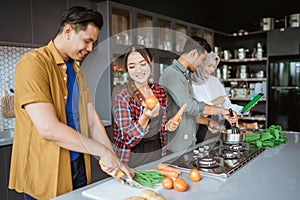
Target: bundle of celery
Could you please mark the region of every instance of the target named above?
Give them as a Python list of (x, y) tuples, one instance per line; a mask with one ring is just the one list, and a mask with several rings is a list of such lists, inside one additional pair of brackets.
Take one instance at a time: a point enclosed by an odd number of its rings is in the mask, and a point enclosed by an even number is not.
[(246, 134), (245, 138), (245, 142), (247, 142), (254, 145), (258, 147), (273, 147), (282, 143), (285, 143), (287, 139), (285, 135), (283, 135), (282, 131), (282, 127), (279, 125), (271, 125), (270, 127), (265, 129), (263, 132), (259, 133), (260, 132), (255, 132), (248, 134)]

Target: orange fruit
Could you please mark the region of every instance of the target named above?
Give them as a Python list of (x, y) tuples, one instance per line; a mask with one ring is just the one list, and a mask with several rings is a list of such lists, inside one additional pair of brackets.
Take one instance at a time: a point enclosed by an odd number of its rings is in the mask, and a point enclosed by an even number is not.
[(191, 181), (196, 182), (200, 181), (201, 177), (200, 172), (197, 168), (194, 168), (190, 170), (189, 176)]
[(145, 103), (147, 108), (149, 109), (153, 109), (158, 103), (158, 102), (157, 98), (153, 95), (154, 96), (150, 96), (146, 98), (145, 99)]
[(166, 177), (162, 179), (162, 184), (163, 188), (168, 190), (173, 188), (173, 179), (169, 177)]
[(174, 182), (174, 189), (180, 192), (183, 192), (187, 190), (187, 185), (186, 181), (182, 178), (179, 177), (175, 179)]

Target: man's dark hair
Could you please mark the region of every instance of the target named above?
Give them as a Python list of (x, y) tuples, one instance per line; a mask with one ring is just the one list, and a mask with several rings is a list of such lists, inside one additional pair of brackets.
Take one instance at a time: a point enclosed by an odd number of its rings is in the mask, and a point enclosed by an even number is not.
[(103, 25), (103, 18), (102, 14), (96, 11), (91, 10), (84, 7), (76, 6), (75, 6), (68, 9), (63, 13), (62, 18), (60, 23), (60, 27), (58, 32), (61, 33), (63, 29), (63, 28), (66, 24), (70, 24), (75, 30), (77, 32), (81, 30), (86, 30), (87, 26), (92, 23), (97, 27), (101, 29)]
[(204, 53), (205, 51), (206, 50), (209, 54), (212, 50), (211, 45), (203, 38), (196, 36), (190, 36), (192, 37), (188, 38), (183, 49), (183, 52), (186, 53), (187, 53), (195, 49), (197, 49), (200, 53)]

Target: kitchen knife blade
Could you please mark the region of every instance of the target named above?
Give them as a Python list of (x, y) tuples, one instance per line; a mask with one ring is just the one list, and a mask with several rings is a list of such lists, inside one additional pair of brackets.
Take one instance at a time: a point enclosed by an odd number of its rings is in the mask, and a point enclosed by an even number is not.
[[(118, 170), (116, 176), (118, 178), (123, 180), (136, 187), (138, 187), (142, 188), (143, 186), (141, 184), (130, 178), (126, 175), (125, 174), (122, 170)], [(99, 160), (99, 164), (105, 166), (105, 163), (101, 160)]]

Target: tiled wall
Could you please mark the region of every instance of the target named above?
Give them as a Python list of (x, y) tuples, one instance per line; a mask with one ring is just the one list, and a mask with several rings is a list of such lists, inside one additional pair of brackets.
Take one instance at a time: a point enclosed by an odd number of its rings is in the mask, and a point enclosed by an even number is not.
[[(21, 56), (28, 51), (33, 49), (35, 47), (25, 47), (9, 45), (2, 45), (0, 43), (0, 93), (0, 97), (4, 96), (3, 95), (3, 91), (6, 89), (14, 89), (14, 74), (16, 65)], [(3, 129), (7, 129), (14, 128), (15, 118), (3, 118), (2, 115), (2, 110), (0, 113), (0, 130)], [(13, 95), (13, 93), (9, 92), (8, 93), (9, 95)], [(1, 106), (0, 109), (1, 111)]]

